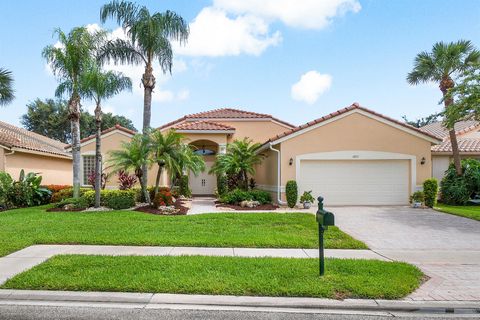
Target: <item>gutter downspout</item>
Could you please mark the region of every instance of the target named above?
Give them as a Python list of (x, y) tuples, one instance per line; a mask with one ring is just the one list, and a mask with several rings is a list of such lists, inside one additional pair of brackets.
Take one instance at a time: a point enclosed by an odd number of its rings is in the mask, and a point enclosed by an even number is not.
[(277, 153), (277, 202), (281, 205), (286, 205), (287, 203), (281, 200), (281, 162), (280, 151), (274, 148), (273, 147), (271, 143), (269, 145), (269, 149)]
[(1, 159), (3, 166), (3, 170), (6, 171), (7, 167), (7, 159), (6, 157), (10, 155), (13, 155), (15, 152), (15, 150), (10, 150), (10, 153), (4, 153), (4, 155), (3, 159)]

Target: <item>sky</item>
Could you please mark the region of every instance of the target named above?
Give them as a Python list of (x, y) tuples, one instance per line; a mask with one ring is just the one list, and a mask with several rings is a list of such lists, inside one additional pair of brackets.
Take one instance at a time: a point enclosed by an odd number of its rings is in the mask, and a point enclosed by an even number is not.
[[(270, 114), (296, 125), (304, 123), (357, 102), (363, 106), (397, 119), (405, 115), (410, 119), (426, 116), (440, 110), (441, 94), (436, 84), (426, 84), (412, 87), (405, 80), (407, 73), (412, 69), (414, 56), (421, 51), (429, 51), (435, 42), (442, 41), (471, 40), (476, 47), (480, 48), (480, 0), (209, 0), (144, 0), (136, 3), (146, 6), (152, 12), (175, 11), (190, 23), (190, 35), (188, 43), (184, 46), (174, 42), (173, 74), (163, 74), (158, 66), (154, 70), (157, 81), (152, 104), (152, 127), (156, 127), (187, 114), (226, 107)], [(13, 71), (16, 100), (0, 110), (0, 120), (18, 125), (28, 103), (38, 99), (53, 98), (58, 83), (41, 54), (43, 47), (57, 42), (52, 32), (58, 27), (67, 32), (72, 28), (83, 25), (93, 29), (102, 27), (113, 33), (111, 37), (123, 37), (123, 32), (112, 19), (102, 26), (99, 17), (100, 8), (106, 1), (38, 0), (0, 1), (0, 66)], [(104, 111), (126, 116), (132, 120), (137, 128), (141, 128), (143, 105), (143, 89), (140, 84), (143, 66), (116, 66), (112, 64), (105, 67), (122, 72), (132, 79), (133, 89), (104, 102)], [(85, 110), (93, 110), (93, 101), (86, 100), (81, 103)]]

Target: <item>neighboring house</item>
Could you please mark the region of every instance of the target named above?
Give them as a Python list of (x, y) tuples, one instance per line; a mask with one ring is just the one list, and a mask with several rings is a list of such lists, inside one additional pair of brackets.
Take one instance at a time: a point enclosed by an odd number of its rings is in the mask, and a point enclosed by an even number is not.
[[(436, 122), (420, 128), (423, 131), (435, 135), (442, 139), (442, 143), (432, 147), (432, 176), (440, 181), (443, 177), (445, 172), (448, 168), (449, 164), (453, 161), (453, 154), (448, 130), (443, 126), (441, 122)], [(457, 138), (461, 159), (468, 158), (480, 159), (480, 123), (473, 121), (460, 121), (454, 125)]]
[[(121, 148), (123, 142), (129, 142), (136, 132), (118, 125), (102, 131), (101, 138), (101, 148), (103, 167), (104, 165), (103, 171), (109, 175), (107, 182), (107, 187), (114, 188), (118, 186), (118, 180), (116, 175), (109, 174), (112, 172), (111, 166), (108, 162), (108, 152), (112, 150), (117, 150)], [(93, 173), (95, 169), (95, 153), (96, 143), (95, 135), (91, 135), (91, 136), (84, 138), (80, 141), (81, 145), (81, 171), (80, 178), (82, 186), (89, 186), (88, 179), (89, 174)], [(65, 148), (69, 152), (71, 152), (71, 144)]]
[(188, 115), (164, 125), (158, 128), (161, 132), (173, 129), (185, 136), (189, 143), (196, 148), (196, 152), (204, 156), (207, 169), (202, 173), (196, 176), (190, 175), (189, 180), (192, 193), (198, 195), (210, 195), (214, 193), (216, 188), (216, 177), (207, 173), (215, 160), (215, 155), (219, 153), (225, 153), (227, 144), (235, 140), (246, 138), (250, 139), (254, 142), (262, 143), (267, 140), (270, 136), (283, 133), (296, 127), (286, 122), (278, 119), (268, 114), (263, 114), (228, 108), (224, 108)]
[(72, 159), (70, 154), (65, 151), (66, 144), (9, 124), (0, 121), (0, 171), (4, 171), (10, 174), (15, 180), (18, 179), (20, 171), (24, 169), (26, 173), (30, 172), (34, 172), (42, 175), (42, 184), (61, 184), (72, 185)]
[(312, 190), (315, 197), (324, 196), (326, 205), (403, 205), (408, 204), (410, 194), (420, 188), (425, 179), (431, 177), (431, 146), (441, 142), (435, 135), (427, 133), (399, 121), (392, 119), (355, 104), (280, 134), (275, 135), (263, 144), (262, 151), (267, 157), (257, 169), (256, 179), (261, 188), (278, 193), (280, 200), (285, 200), (285, 185), (288, 180), (297, 180), (300, 195), (305, 191)]

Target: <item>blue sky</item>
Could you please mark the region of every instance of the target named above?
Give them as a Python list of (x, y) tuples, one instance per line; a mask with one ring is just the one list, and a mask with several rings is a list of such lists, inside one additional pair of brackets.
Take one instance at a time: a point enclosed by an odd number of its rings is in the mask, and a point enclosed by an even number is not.
[[(412, 88), (406, 83), (405, 78), (417, 53), (429, 49), (436, 41), (470, 40), (480, 48), (480, 2), (476, 0), (387, 0), (214, 0), (210, 1), (190, 0), (152, 1), (137, 1), (153, 11), (175, 10), (191, 23), (191, 38), (187, 47), (176, 47), (173, 76), (164, 75), (156, 68), (157, 84), (153, 105), (152, 126), (157, 126), (186, 114), (222, 107), (232, 107), (270, 114), (295, 124), (300, 124), (334, 111), (355, 102), (399, 120), (403, 114), (412, 119), (439, 111), (440, 92), (433, 83)], [(0, 110), (1, 120), (17, 124), (29, 101), (53, 97), (57, 82), (49, 72), (41, 53), (43, 46), (57, 42), (51, 35), (57, 26), (68, 32), (74, 26), (99, 24), (99, 10), (104, 1), (0, 1), (1, 22), (0, 35), (0, 66), (10, 69), (14, 73), (16, 97), (14, 102)], [(141, 67), (113, 67), (132, 77), (134, 92), (124, 93), (104, 103), (105, 110), (124, 115), (132, 119), (137, 128), (141, 127), (143, 99), (140, 84)], [(119, 27), (110, 21), (104, 27), (114, 32)], [(90, 109), (93, 102), (83, 101), (83, 107)]]

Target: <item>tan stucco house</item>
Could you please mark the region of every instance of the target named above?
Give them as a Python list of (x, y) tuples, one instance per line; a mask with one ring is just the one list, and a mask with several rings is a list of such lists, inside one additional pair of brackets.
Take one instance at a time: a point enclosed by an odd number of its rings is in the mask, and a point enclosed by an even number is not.
[(34, 172), (42, 175), (42, 184), (57, 184), (72, 185), (72, 155), (65, 151), (65, 144), (60, 142), (15, 126), (4, 122), (0, 121), (0, 171), (4, 171), (10, 174), (14, 179), (18, 179), (20, 171), (23, 169), (27, 172)]
[[(212, 110), (188, 115), (159, 127), (160, 131), (175, 130), (184, 135), (188, 143), (194, 146), (197, 153), (204, 156), (208, 169), (197, 176), (190, 175), (190, 186), (194, 195), (212, 195), (216, 189), (216, 177), (208, 172), (217, 154), (225, 153), (227, 144), (237, 139), (248, 138), (263, 145), (259, 150), (265, 157), (263, 163), (256, 168), (255, 179), (259, 188), (271, 192), (277, 202), (285, 202), (285, 186), (288, 180), (297, 180), (300, 193), (312, 190), (315, 197), (323, 195), (326, 205), (403, 205), (408, 204), (410, 194), (420, 188), (424, 180), (432, 176), (432, 150), (444, 143), (437, 132), (423, 131), (355, 104), (300, 126), (295, 126), (270, 115), (228, 108)], [(122, 143), (131, 139), (135, 132), (118, 125), (102, 132), (102, 153), (104, 162), (108, 161), (108, 152), (120, 148)], [(88, 185), (87, 175), (94, 169), (95, 137), (91, 136), (81, 140), (82, 166), (83, 185)], [(148, 182), (151, 186), (154, 182), (158, 168), (155, 164), (149, 171)], [(66, 168), (68, 178), (71, 178), (71, 160), (60, 151), (59, 155), (70, 167)], [(117, 176), (112, 176), (106, 184), (110, 189), (118, 186)], [(161, 179), (161, 184), (169, 185), (166, 173)]]
[[(444, 176), (445, 171), (447, 170), (449, 165), (453, 160), (453, 154), (448, 130), (442, 125), (442, 122), (436, 122), (419, 128), (423, 131), (437, 136), (443, 140), (440, 144), (432, 146), (432, 176), (440, 181)], [(454, 127), (456, 133), (460, 156), (463, 159), (467, 158), (480, 159), (480, 124), (476, 121), (470, 120), (457, 122)]]

